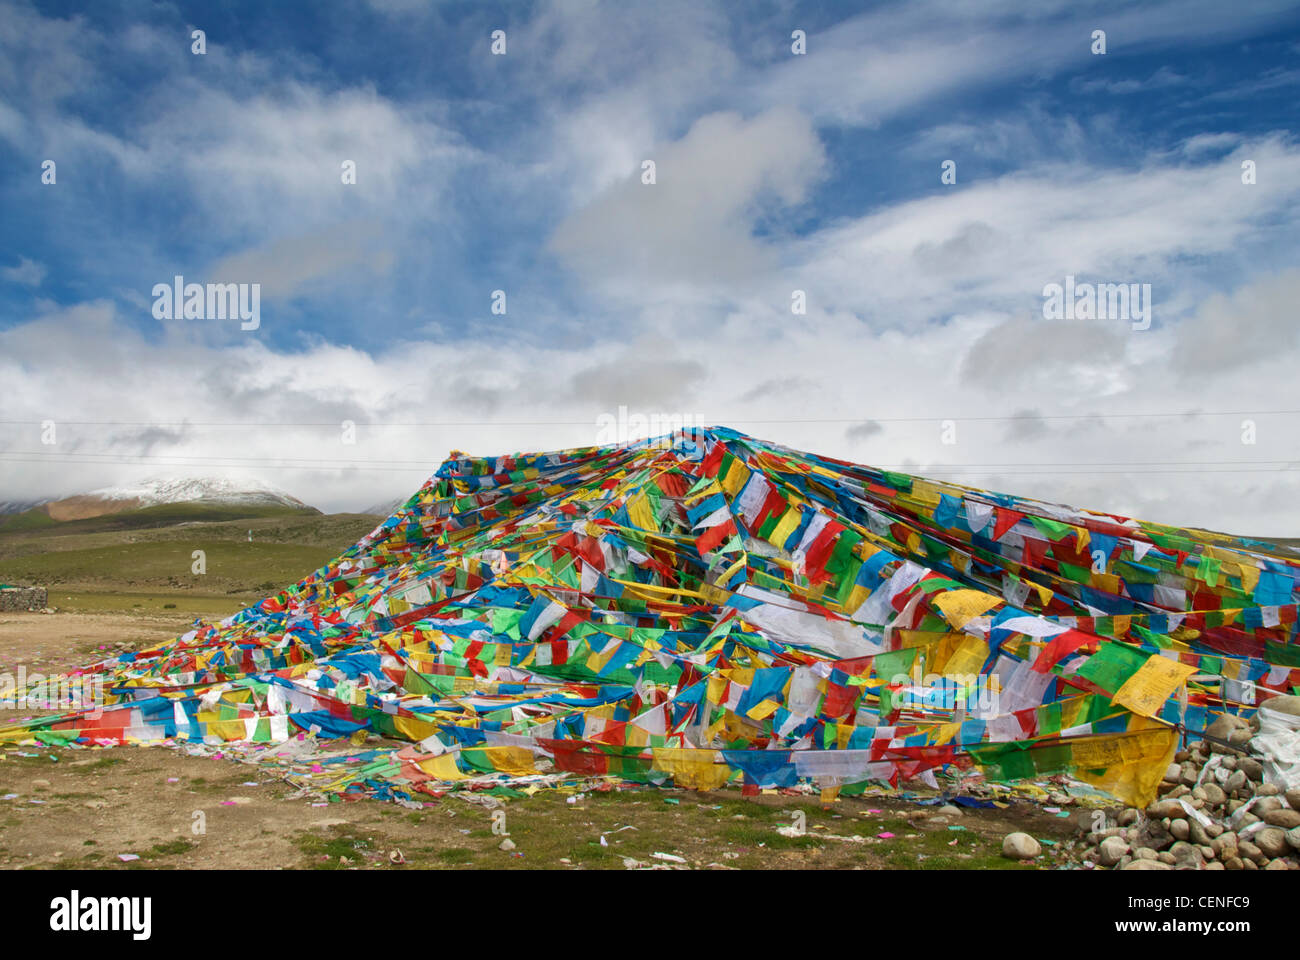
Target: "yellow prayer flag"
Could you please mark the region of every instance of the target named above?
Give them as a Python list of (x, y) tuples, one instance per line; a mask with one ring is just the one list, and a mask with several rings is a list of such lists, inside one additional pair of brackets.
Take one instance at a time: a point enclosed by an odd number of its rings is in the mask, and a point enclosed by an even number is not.
[(1154, 717), (1169, 697), (1180, 686), (1196, 671), (1196, 666), (1183, 663), (1155, 653), (1120, 687), (1112, 699), (1114, 703), (1125, 707), (1140, 716)]
[(733, 774), (730, 767), (721, 763), (715, 763), (716, 751), (675, 748), (654, 748), (653, 752), (653, 769), (671, 774), (677, 786), (690, 789), (707, 790), (717, 789), (727, 782)]
[(981, 590), (960, 589), (944, 591), (931, 596), (931, 604), (940, 611), (948, 622), (956, 629), (961, 629), (967, 622), (984, 613), (1001, 602), (1001, 598)]

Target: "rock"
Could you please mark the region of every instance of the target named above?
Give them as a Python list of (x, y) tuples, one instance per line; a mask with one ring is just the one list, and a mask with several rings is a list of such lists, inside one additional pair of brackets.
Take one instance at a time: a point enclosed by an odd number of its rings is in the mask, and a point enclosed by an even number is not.
[[(1242, 750), (1253, 734), (1247, 720), (1228, 714), (1224, 714), (1216, 718), (1206, 729), (1205, 733), (1212, 753), (1231, 753), (1235, 750)], [(1216, 741), (1225, 741), (1228, 746)]]
[(945, 804), (939, 808), (938, 813), (951, 816), (960, 816), (964, 814), (961, 808), (951, 804)]
[(1283, 792), (1279, 786), (1269, 783), (1262, 783), (1255, 788), (1255, 796), (1266, 797), (1273, 797), (1278, 798), (1280, 805), (1281, 797)]
[(1179, 841), (1172, 846), (1169, 851), (1173, 858), (1176, 869), (1198, 869), (1204, 864), (1204, 856), (1199, 848), (1183, 841)]
[(1182, 769), (1181, 762), (1177, 763), (1171, 763), (1164, 774), (1163, 781), (1167, 783), (1175, 784), (1179, 782), (1182, 774)]
[(1240, 840), (1238, 845), (1240, 857), (1248, 862), (1257, 864), (1265, 858), (1260, 848), (1253, 842), (1249, 840)]
[[(1243, 718), (1230, 714), (1220, 714), (1209, 725), (1204, 732), (1209, 737), (1228, 740), (1234, 730), (1241, 730), (1248, 729), (1248, 722)], [(1209, 743), (1210, 749), (1213, 753), (1214, 745), (1210, 740), (1200, 740), (1193, 747), (1201, 746), (1203, 750), (1203, 744)]]
[(1259, 869), (1258, 865), (1253, 861), (1248, 859), (1242, 860), (1243, 869), (1250, 871)]
[(1196, 784), (1199, 772), (1196, 765), (1189, 761), (1183, 764), (1180, 780), (1181, 784), (1189, 788)]
[(1176, 840), (1181, 841), (1187, 840), (1190, 834), (1190, 826), (1186, 819), (1175, 819), (1170, 823), (1169, 830)]
[(1158, 855), (1156, 851), (1146, 847), (1135, 848), (1133, 855), (1135, 859), (1139, 859), (1154, 860), (1158, 859)]
[(1171, 866), (1176, 863), (1176, 859), (1174, 857), (1169, 851), (1165, 850), (1160, 852), (1157, 858), (1159, 862), (1164, 863)]
[(1089, 833), (1087, 837), (1089, 844), (1096, 846), (1109, 837), (1126, 837), (1128, 832), (1125, 828), (1119, 827), (1113, 827)]
[(1262, 853), (1266, 857), (1271, 859), (1285, 856), (1290, 850), (1290, 846), (1287, 842), (1285, 831), (1276, 827), (1268, 827), (1253, 834), (1254, 844)]
[(1257, 797), (1251, 811), (1262, 819), (1268, 813), (1282, 809), (1282, 803), (1281, 799), (1275, 796), (1264, 795)]
[(1098, 849), (1099, 853), (1099, 861), (1102, 866), (1113, 867), (1129, 852), (1129, 845), (1118, 837), (1109, 837), (1102, 841)]
[(515, 850), (517, 845), (509, 838), (504, 838), (499, 845), (500, 850), (509, 852)]
[(1197, 821), (1189, 821), (1189, 840), (1193, 843), (1199, 846), (1211, 846), (1212, 837), (1207, 832)]
[(1200, 788), (1203, 792), (1207, 803), (1212, 807), (1216, 807), (1223, 804), (1227, 800), (1227, 796), (1223, 789), (1217, 784), (1212, 782), (1205, 782)]
[(1270, 711), (1276, 711), (1288, 714), (1294, 716), (1300, 716), (1300, 696), (1288, 695), (1278, 695), (1267, 700), (1266, 704)]
[(48, 789), (51, 785), (51, 781), (44, 779), (35, 779), (30, 782), (33, 789)]
[(1277, 809), (1265, 814), (1263, 820), (1272, 826), (1288, 830), (1300, 827), (1300, 812), (1290, 809)]
[(108, 805), (105, 800), (93, 799), (84, 802), (83, 806), (90, 809), (101, 809)]
[(1123, 810), (1118, 817), (1118, 823), (1122, 826), (1127, 827), (1134, 826), (1138, 821), (1141, 813), (1138, 809), (1130, 807)]
[(1166, 799), (1154, 802), (1148, 806), (1146, 812), (1148, 817), (1155, 820), (1178, 816), (1182, 816), (1183, 812), (1180, 804), (1173, 800)]
[(1229, 794), (1244, 787), (1248, 781), (1246, 773), (1238, 764), (1238, 768), (1232, 772), (1232, 773), (1224, 783), (1223, 787)]
[(1157, 851), (1161, 851), (1173, 843), (1175, 838), (1158, 820), (1148, 819), (1138, 828), (1138, 836), (1133, 846), (1148, 847)]
[(1243, 860), (1240, 858), (1235, 856), (1224, 861), (1224, 867), (1228, 870), (1241, 870), (1245, 869)]
[(1270, 861), (1264, 869), (1267, 870), (1287, 870), (1289, 868), (1284, 859), (1278, 858)]
[(1004, 838), (1002, 849), (1003, 856), (1008, 858), (1024, 860), (1033, 858), (1039, 855), (1041, 851), (1041, 846), (1034, 838), (1023, 832), (1013, 832)]
[(1238, 759), (1235, 772), (1243, 772), (1249, 781), (1260, 782), (1263, 776), (1263, 770), (1262, 763), (1257, 759), (1250, 757), (1243, 757)]
[(1122, 868), (1125, 870), (1169, 870), (1173, 868), (1170, 865), (1156, 860), (1142, 859), (1132, 861)]
[(1294, 828), (1287, 831), (1285, 835), (1288, 843), (1294, 850), (1300, 850), (1300, 828)]
[(1208, 871), (1211, 870), (1224, 870), (1225, 868), (1224, 864), (1216, 861), (1212, 862), (1205, 863), (1204, 869)]

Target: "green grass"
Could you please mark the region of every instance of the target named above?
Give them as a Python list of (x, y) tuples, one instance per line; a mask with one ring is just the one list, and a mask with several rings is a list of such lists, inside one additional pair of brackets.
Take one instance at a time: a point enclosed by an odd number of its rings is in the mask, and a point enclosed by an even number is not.
[(172, 841), (159, 843), (144, 853), (145, 858), (177, 855), (189, 852), (192, 844), (187, 840), (180, 839)]
[(49, 603), (62, 612), (85, 613), (128, 613), (176, 618), (179, 632), (181, 625), (197, 617), (223, 617), (262, 599), (267, 593), (251, 592), (234, 594), (174, 593), (155, 591), (149, 593), (83, 590), (57, 586), (51, 590)]
[(215, 522), (287, 516), (321, 516), (315, 508), (296, 508), (285, 505), (206, 503), (202, 501), (192, 501), (130, 510), (78, 520), (58, 521), (51, 518), (42, 507), (13, 516), (24, 519), (21, 524), (15, 524), (12, 529), (56, 527), (60, 533), (87, 533), (130, 530), (197, 522)]
[[(367, 837), (358, 836), (352, 827), (340, 828), (331, 828), (330, 833), (326, 834), (319, 831), (302, 833), (293, 838), (293, 843), (307, 860), (306, 867), (322, 870), (334, 870), (366, 864), (365, 853), (379, 850), (380, 846)], [(342, 863), (340, 857), (346, 857), (349, 863)]]
[(438, 849), (434, 855), (441, 862), (458, 865), (471, 863), (475, 858), (476, 852), (467, 848), (457, 847)]
[[(227, 614), (290, 585), (339, 555), (374, 527), (375, 517), (351, 514), (323, 515), (313, 510), (285, 512), (285, 508), (205, 506), (178, 503), (116, 516), (38, 526), (0, 526), (0, 582), (48, 585), (52, 607), (79, 612), (153, 613), (186, 618)], [(204, 551), (205, 573), (193, 573), (195, 550)], [(251, 514), (230, 520), (231, 513)]]
[[(207, 593), (270, 592), (292, 583), (323, 565), (340, 552), (334, 548), (257, 542), (245, 543), (205, 539), (198, 530), (190, 540), (171, 542), (148, 542), (59, 551), (0, 560), (0, 579), (32, 583), (148, 587), (171, 590), (191, 589)], [(206, 573), (193, 574), (193, 552), (200, 550), (205, 553)], [(167, 597), (166, 602), (176, 602), (175, 597)]]
[(55, 526), (59, 524), (38, 507), (21, 513), (0, 516), (0, 532), (37, 530)]

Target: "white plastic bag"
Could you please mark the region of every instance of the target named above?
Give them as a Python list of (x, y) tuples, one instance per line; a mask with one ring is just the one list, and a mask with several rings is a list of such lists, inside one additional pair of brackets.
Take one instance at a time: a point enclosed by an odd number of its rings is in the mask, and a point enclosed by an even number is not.
[(1260, 731), (1250, 740), (1250, 749), (1262, 759), (1264, 770), (1264, 782), (1275, 784), (1285, 790), (1300, 787), (1300, 717), (1271, 708), (1264, 702), (1258, 709)]

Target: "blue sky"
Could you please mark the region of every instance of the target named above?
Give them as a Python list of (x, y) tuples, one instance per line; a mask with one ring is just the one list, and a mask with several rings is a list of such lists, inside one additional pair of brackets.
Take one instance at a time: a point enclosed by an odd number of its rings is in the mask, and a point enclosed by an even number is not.
[[(1296, 323), (1299, 190), (1300, 11), (1295, 4), (1146, 3), (628, 4), (465, 4), (394, 0), (348, 3), (0, 3), (0, 377), (9, 384), (0, 425), (0, 499), (51, 496), (158, 473), (249, 472), (327, 508), (355, 507), (409, 490), (453, 447), (488, 453), (594, 443), (592, 422), (620, 405), (726, 423), (794, 446), (1020, 492), (1172, 522), (1300, 534), (1294, 458)], [(1043, 286), (1065, 278), (1152, 284), (1154, 308), (1148, 331), (1118, 321), (1050, 322), (1042, 317)], [(154, 320), (151, 289), (179, 273), (189, 281), (261, 283), (261, 328), (248, 332), (229, 322)], [(363, 424), (356, 444), (339, 447), (337, 422)], [(62, 424), (58, 445), (40, 444), (40, 421)], [(791, 291), (805, 291), (808, 313), (791, 315)], [(45, 159), (57, 162), (57, 184), (40, 182)], [(506, 31), (506, 55), (489, 51), (495, 29)], [(791, 53), (794, 29), (806, 31), (807, 54)], [(642, 161), (655, 160), (657, 183), (641, 183)], [(496, 289), (508, 295), (504, 317), (489, 310)], [(356, 162), (357, 183), (340, 183), (344, 160)], [(205, 31), (207, 53), (192, 53), (192, 30)], [(957, 423), (956, 444), (941, 440), (943, 419)], [(956, 163), (956, 184), (940, 182), (943, 162)], [(1106, 53), (1092, 53), (1094, 30), (1106, 31)]]

